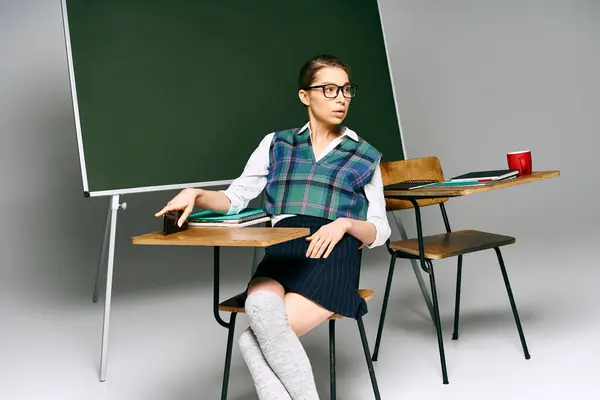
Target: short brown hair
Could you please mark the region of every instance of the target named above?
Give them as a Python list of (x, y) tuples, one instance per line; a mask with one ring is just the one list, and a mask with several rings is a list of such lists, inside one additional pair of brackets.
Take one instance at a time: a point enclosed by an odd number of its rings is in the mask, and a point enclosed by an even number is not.
[(302, 66), (299, 77), (299, 89), (307, 89), (313, 82), (316, 74), (319, 70), (325, 67), (337, 67), (343, 69), (350, 77), (350, 67), (340, 59), (337, 57), (332, 55), (322, 54), (324, 55), (319, 55), (309, 60)]

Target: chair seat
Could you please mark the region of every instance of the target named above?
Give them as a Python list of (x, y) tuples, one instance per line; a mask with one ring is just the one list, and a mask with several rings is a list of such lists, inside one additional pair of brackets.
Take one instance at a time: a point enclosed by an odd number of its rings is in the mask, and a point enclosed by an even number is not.
[[(515, 238), (512, 237), (474, 230), (464, 230), (453, 232), (429, 236), (425, 236), (423, 241), (424, 245), (424, 257), (428, 259), (441, 259), (455, 256), (463, 254), (502, 246), (515, 243)], [(411, 240), (395, 241), (390, 243), (390, 248), (395, 251), (398, 251), (417, 256), (419, 255), (418, 241), (416, 238)]]
[[(241, 293), (220, 303), (219, 308), (220, 311), (226, 312), (245, 313), (245, 308), (244, 308), (246, 296), (245, 293)], [(359, 289), (358, 291), (360, 296), (366, 301), (370, 301), (373, 297), (374, 291), (369, 289)], [(335, 314), (327, 319), (338, 319), (343, 318), (343, 315)]]

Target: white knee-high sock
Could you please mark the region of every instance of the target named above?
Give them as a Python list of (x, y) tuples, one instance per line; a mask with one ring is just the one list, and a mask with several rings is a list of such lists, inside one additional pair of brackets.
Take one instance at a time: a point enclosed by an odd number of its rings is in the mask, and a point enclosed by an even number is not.
[(247, 328), (239, 337), (239, 345), (241, 353), (250, 371), (252, 377), (260, 400), (291, 400), (291, 397), (277, 376), (267, 362), (251, 328)]
[(310, 362), (299, 339), (287, 321), (283, 299), (276, 293), (264, 290), (252, 292), (246, 299), (245, 308), (250, 325), (265, 358), (290, 395), (292, 400), (319, 400)]

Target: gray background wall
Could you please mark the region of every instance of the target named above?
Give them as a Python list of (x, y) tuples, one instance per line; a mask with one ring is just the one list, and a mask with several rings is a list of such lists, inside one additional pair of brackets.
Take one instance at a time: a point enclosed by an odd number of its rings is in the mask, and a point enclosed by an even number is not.
[[(599, 333), (596, 299), (598, 222), (596, 173), (599, 169), (596, 111), (600, 105), (600, 27), (600, 3), (593, 1), (457, 1), (451, 2), (381, 0), (381, 5), (408, 157), (438, 155), (448, 177), (475, 168), (504, 167), (506, 152), (526, 148), (533, 150), (534, 169), (561, 169), (561, 178), (451, 201), (448, 206), (453, 229), (476, 228), (517, 236), (517, 243), (504, 253), (532, 354), (530, 362), (522, 360), (501, 279), (491, 254), (478, 254), (465, 259), (462, 337), (458, 344), (450, 341), (454, 274), (453, 261), (439, 262), (438, 277), (451, 384), (442, 388), (434, 334), (407, 263), (399, 263), (384, 342), (385, 355), (376, 366), (384, 398), (516, 398), (595, 398), (592, 357), (599, 349), (592, 339)], [(8, 399), (167, 399), (218, 398), (226, 333), (211, 318), (212, 253), (206, 249), (132, 247), (128, 238), (159, 227), (152, 214), (175, 193), (159, 193), (127, 196), (128, 210), (119, 213), (108, 375), (106, 384), (97, 380), (103, 305), (90, 302), (94, 275), (108, 200), (83, 198), (63, 41), (59, 0), (1, 1), (0, 6), (0, 181), (4, 228), (0, 230), (0, 397)], [(338, 368), (339, 393), (349, 399), (370, 398), (368, 380), (353, 323), (345, 321), (349, 329), (340, 330)], [(365, 322), (373, 345), (388, 259), (384, 248), (365, 253), (363, 284), (379, 292)], [(223, 297), (239, 292), (249, 274), (251, 251), (233, 248), (223, 252)], [(304, 339), (323, 393), (327, 392), (326, 328), (320, 327)], [(254, 399), (249, 375), (236, 351), (232, 372), (231, 399)], [(426, 233), (443, 229), (437, 210), (426, 210)], [(410, 213), (402, 217), (410, 233), (414, 231)]]

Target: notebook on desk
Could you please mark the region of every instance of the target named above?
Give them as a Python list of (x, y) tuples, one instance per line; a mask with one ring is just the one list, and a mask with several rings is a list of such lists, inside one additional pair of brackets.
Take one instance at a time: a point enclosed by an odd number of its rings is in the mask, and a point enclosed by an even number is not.
[(250, 208), (238, 212), (240, 213), (228, 215), (216, 213), (208, 210), (192, 214), (188, 218), (190, 226), (212, 226), (237, 227), (248, 226), (270, 221), (270, 216), (262, 209), (248, 209)]
[(470, 181), (476, 181), (480, 182), (501, 180), (510, 178), (518, 176), (518, 170), (504, 169), (500, 169), (498, 170), (474, 171), (454, 177), (450, 179), (451, 182)]
[(192, 227), (223, 227), (227, 228), (238, 227), (243, 227), (255, 225), (265, 222), (268, 222), (272, 219), (268, 216), (266, 216), (248, 220), (238, 222), (223, 221), (219, 222), (198, 222), (190, 221), (188, 225)]
[(189, 215), (188, 220), (196, 222), (219, 222), (223, 221), (236, 222), (243, 222), (254, 219), (269, 215), (263, 209), (257, 208), (248, 208), (239, 212), (239, 213), (227, 215), (214, 212), (207, 210), (195, 213)]
[(490, 182), (479, 182), (475, 180), (470, 180), (466, 181), (450, 181), (438, 182), (431, 184), (425, 186), (426, 189), (447, 188), (452, 188), (456, 187), (457, 188), (466, 187), (481, 186), (485, 185)]
[(480, 186), (484, 185), (489, 182), (480, 182), (473, 179), (468, 180), (454, 181), (421, 180), (417, 181), (406, 181), (388, 185), (384, 186), (384, 190), (410, 190), (422, 188), (429, 189), (443, 188), (460, 187), (465, 187)]
[(408, 180), (395, 183), (384, 186), (384, 190), (409, 190), (421, 188), (438, 182), (440, 181), (434, 180), (423, 179), (421, 180)]

